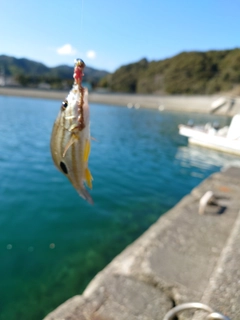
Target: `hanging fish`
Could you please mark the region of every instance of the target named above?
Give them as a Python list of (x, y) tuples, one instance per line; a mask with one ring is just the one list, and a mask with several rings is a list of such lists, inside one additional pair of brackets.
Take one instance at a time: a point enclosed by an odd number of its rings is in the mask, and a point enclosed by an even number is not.
[(74, 83), (66, 99), (62, 104), (58, 115), (53, 127), (51, 139), (51, 151), (53, 160), (56, 166), (70, 181), (79, 194), (79, 195), (92, 204), (93, 201), (84, 184), (85, 184), (92, 190), (92, 177), (88, 165), (88, 160), (90, 152), (90, 130), (89, 117), (88, 94), (87, 88), (83, 88), (82, 85), (83, 70), (85, 66), (84, 62), (79, 59), (75, 60), (74, 75), (73, 73)]

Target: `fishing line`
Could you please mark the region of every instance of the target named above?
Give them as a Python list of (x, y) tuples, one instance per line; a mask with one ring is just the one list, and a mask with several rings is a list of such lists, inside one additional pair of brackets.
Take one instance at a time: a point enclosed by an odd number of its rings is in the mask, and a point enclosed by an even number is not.
[(83, 27), (82, 29), (83, 23), (83, 4), (84, 0), (81, 0), (81, 7), (80, 11), (81, 9), (80, 18), (80, 33), (82, 36), (83, 33), (82, 31)]

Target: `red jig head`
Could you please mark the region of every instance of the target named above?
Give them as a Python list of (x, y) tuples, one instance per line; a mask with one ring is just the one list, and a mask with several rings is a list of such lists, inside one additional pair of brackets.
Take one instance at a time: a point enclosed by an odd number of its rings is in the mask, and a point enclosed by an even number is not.
[(76, 84), (81, 85), (82, 78), (84, 75), (83, 70), (85, 66), (85, 63), (80, 59), (76, 59), (75, 62), (74, 72), (73, 77), (75, 81)]

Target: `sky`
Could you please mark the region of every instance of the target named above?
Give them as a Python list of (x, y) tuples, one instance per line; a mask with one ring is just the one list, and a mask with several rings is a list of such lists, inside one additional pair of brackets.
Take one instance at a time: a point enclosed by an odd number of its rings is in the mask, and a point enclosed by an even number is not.
[(43, 0), (39, 1), (27, 0), (0, 0), (0, 53), (20, 58), (26, 58), (43, 63), (50, 67), (62, 64), (73, 65), (74, 58), (81, 58), (87, 66), (112, 72), (121, 66), (145, 58), (151, 61), (169, 58), (183, 51), (199, 51), (231, 49), (240, 47), (240, 26), (239, 22), (240, 0), (144, 0), (123, 0), (119, 1), (109, 0)]

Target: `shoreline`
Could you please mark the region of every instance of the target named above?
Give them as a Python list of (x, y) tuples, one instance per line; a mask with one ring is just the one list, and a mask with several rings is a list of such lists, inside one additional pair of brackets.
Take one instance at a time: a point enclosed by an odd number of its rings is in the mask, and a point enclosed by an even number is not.
[[(110, 93), (105, 93), (91, 92), (89, 95), (89, 103), (97, 103), (118, 106), (125, 106), (129, 108), (146, 108), (157, 109), (160, 111), (168, 111), (189, 112), (206, 113), (210, 113), (211, 104), (220, 97), (225, 95), (195, 95), (193, 96), (183, 95), (171, 95), (167, 96), (140, 94)], [(69, 91), (45, 90), (25, 88), (20, 88), (0, 87), (0, 95), (7, 96), (12, 96), (47, 99), (62, 100), (67, 96)], [(240, 97), (235, 99), (234, 106), (228, 114), (230, 117), (240, 112)], [(224, 107), (217, 112), (219, 114), (226, 114), (230, 102), (230, 98), (226, 96), (227, 102)]]

